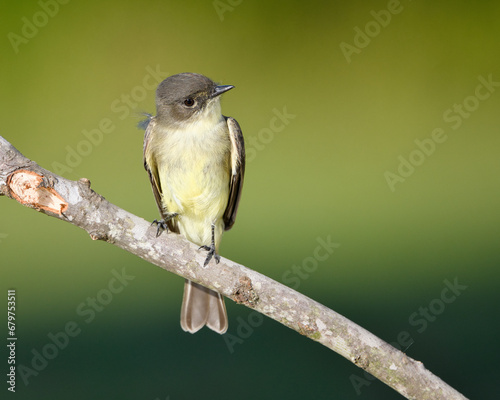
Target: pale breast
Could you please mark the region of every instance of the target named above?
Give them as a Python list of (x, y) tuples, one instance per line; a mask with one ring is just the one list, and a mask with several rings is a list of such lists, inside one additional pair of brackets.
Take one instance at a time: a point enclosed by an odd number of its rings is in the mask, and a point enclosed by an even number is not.
[(158, 165), (159, 176), (163, 193), (163, 202), (169, 212), (176, 212), (180, 214), (179, 222), (186, 218), (207, 219), (214, 221), (221, 218), (227, 204), (229, 192), (230, 164), (230, 143), (227, 125), (224, 120), (211, 129), (201, 124), (188, 127), (191, 129), (162, 132), (164, 139), (156, 149), (156, 157)]

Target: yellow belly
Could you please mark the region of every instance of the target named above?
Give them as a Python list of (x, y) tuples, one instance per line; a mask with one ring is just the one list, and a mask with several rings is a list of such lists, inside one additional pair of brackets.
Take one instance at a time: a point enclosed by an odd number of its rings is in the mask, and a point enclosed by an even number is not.
[(177, 221), (180, 232), (189, 240), (198, 245), (209, 245), (211, 241), (211, 225), (215, 224), (215, 240), (217, 248), (224, 228), (222, 217), (227, 205), (229, 195), (230, 163), (230, 143), (225, 124), (219, 129), (199, 135), (184, 132), (171, 134), (157, 154), (159, 178), (161, 185), (163, 206), (170, 212), (178, 213)]

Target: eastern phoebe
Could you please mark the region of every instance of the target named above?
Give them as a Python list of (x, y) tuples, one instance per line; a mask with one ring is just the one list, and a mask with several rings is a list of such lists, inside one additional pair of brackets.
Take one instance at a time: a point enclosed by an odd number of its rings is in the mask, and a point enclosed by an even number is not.
[[(164, 229), (179, 233), (208, 252), (204, 265), (208, 264), (213, 257), (219, 263), (218, 249), (223, 231), (230, 229), (234, 224), (242, 189), (245, 165), (244, 139), (236, 119), (221, 115), (220, 95), (235, 87), (230, 85), (218, 85), (203, 75), (192, 73), (181, 73), (167, 78), (159, 84), (156, 93), (157, 116), (150, 116), (144, 139), (144, 165), (149, 175), (153, 191), (162, 220), (152, 222), (157, 224), (157, 237)], [(181, 313), (181, 328), (193, 334), (205, 325), (221, 334), (226, 333), (228, 322), (223, 297), (218, 293), (186, 279)]]

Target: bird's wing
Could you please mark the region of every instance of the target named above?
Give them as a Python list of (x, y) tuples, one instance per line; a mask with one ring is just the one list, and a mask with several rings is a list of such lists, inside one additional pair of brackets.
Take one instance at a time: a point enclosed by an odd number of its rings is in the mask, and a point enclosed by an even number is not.
[(230, 117), (226, 117), (226, 122), (228, 126), (231, 145), (231, 166), (230, 189), (228, 203), (223, 216), (223, 220), (225, 225), (225, 230), (229, 230), (234, 224), (240, 199), (244, 179), (245, 165), (245, 155), (244, 140), (241, 129), (236, 120)]
[(163, 218), (164, 216), (164, 210), (162, 205), (161, 194), (162, 192), (158, 172), (157, 166), (153, 159), (151, 158), (149, 164), (146, 155), (147, 149), (151, 139), (151, 134), (154, 129), (156, 125), (156, 121), (153, 116), (149, 122), (146, 129), (144, 138), (143, 151), (144, 166), (149, 176), (152, 188), (158, 208)]
[[(154, 158), (150, 158), (149, 163), (146, 157), (147, 148), (150, 143), (152, 132), (155, 129), (156, 123), (155, 117), (151, 117), (149, 122), (146, 128), (144, 139), (143, 152), (144, 166), (149, 176), (152, 188), (159, 211), (162, 219), (166, 219), (166, 214), (167, 210), (163, 207), (162, 200), (162, 192), (161, 183), (159, 177), (157, 165)], [(167, 222), (168, 228), (172, 231), (178, 233), (178, 229), (175, 222), (171, 218)]]

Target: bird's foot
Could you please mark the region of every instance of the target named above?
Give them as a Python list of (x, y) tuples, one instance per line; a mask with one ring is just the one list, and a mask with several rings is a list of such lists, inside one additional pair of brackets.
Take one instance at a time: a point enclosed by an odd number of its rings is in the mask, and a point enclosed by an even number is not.
[(164, 219), (159, 220), (155, 219), (152, 223), (151, 225), (157, 224), (157, 230), (156, 237), (159, 237), (163, 231), (167, 231), (168, 234), (168, 227), (167, 222), (178, 215), (178, 213), (166, 213)]
[(200, 246), (199, 250), (200, 249), (203, 249), (208, 251), (208, 253), (204, 263), (204, 267), (206, 267), (212, 258), (212, 256), (215, 260), (217, 264), (218, 263), (220, 262), (220, 254), (219, 256), (216, 252), (215, 245), (213, 244), (210, 246), (205, 246), (207, 245)]
[(215, 225), (213, 224), (211, 225), (212, 235), (212, 241), (211, 246), (204, 245), (199, 247), (199, 249), (203, 249), (208, 251), (208, 253), (204, 263), (204, 267), (206, 267), (212, 258), (213, 257), (218, 264), (220, 261), (220, 257), (221, 256), (216, 253), (215, 240)]

